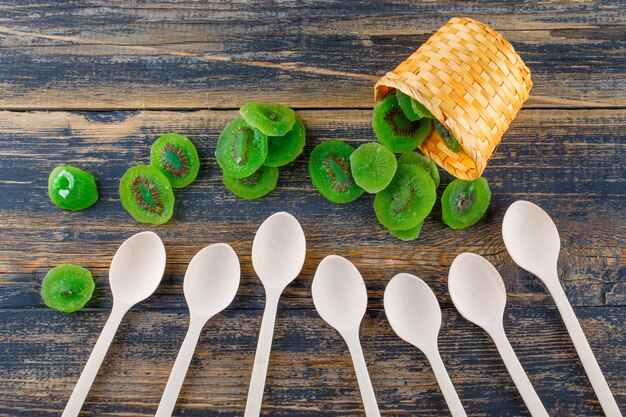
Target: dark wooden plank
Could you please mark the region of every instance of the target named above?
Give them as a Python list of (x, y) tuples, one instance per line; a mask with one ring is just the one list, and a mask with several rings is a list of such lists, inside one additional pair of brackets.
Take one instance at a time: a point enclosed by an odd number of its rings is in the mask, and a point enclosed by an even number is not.
[(0, 67), (1, 81), (0, 109), (49, 109), (234, 108), (251, 99), (283, 102), (299, 108), (368, 108), (372, 102), (372, 88), (377, 77), (392, 69), (451, 17), (467, 15), (491, 24), (513, 43), (532, 70), (535, 86), (527, 105), (533, 107), (624, 107), (623, 91), (626, 87), (626, 67), (622, 56), (626, 31), (623, 7), (619, 1), (530, 3), (518, 1), (424, 3), (409, 1), (374, 2), (365, 1), (353, 2), (329, 1), (321, 4), (311, 0), (303, 2), (243, 2), (235, 4), (183, 2), (161, 5), (121, 2), (113, 4), (102, 1), (79, 3), (29, 1), (0, 3)]
[[(59, 415), (109, 312), (83, 312), (67, 315), (47, 310), (32, 311), (0, 311), (0, 415), (15, 417)], [(263, 409), (264, 416), (363, 416), (362, 406), (347, 348), (339, 335), (310, 310), (279, 311)], [(187, 325), (187, 314), (181, 311), (163, 312), (130, 312), (124, 321), (84, 406), (83, 416), (148, 416), (154, 413)], [(202, 336), (179, 400), (176, 415), (193, 416), (217, 415), (242, 416), (245, 403), (261, 312), (228, 310), (210, 321)], [(506, 327), (513, 346), (551, 416), (598, 416), (602, 413), (556, 310), (539, 308), (509, 310), (506, 315)], [(395, 336), (381, 310), (370, 310), (362, 326), (361, 337), (373, 383), (383, 415), (408, 416), (443, 416), (448, 412), (431, 370), (421, 353)], [(464, 320), (453, 310), (446, 308), (440, 342), (442, 356), (469, 416), (524, 416), (528, 414), (494, 346), (484, 332)], [(626, 407), (624, 308), (598, 308), (578, 309), (581, 322), (619, 404)]]
[[(325, 137), (342, 137), (356, 145), (374, 138), (370, 125), (371, 111), (299, 111), (308, 128), (309, 141), (304, 155), (282, 171), (278, 189), (264, 199), (250, 202), (236, 198), (222, 185), (213, 155), (215, 139), (226, 122), (237, 115), (231, 111), (107, 113), (0, 113), (0, 140), (3, 144), (0, 167), (0, 278), (4, 284), (0, 296), (0, 308), (42, 307), (38, 285), (48, 269), (62, 262), (76, 262), (92, 269), (99, 285), (91, 308), (110, 307), (107, 279), (108, 264), (118, 245), (131, 234), (146, 229), (156, 230), (163, 238), (168, 248), (168, 265), (165, 278), (156, 296), (144, 304), (143, 308), (184, 308), (181, 285), (187, 263), (201, 247), (221, 240), (232, 245), (241, 256), (243, 272), (242, 293), (247, 296), (236, 301), (237, 308), (262, 308), (264, 294), (250, 264), (250, 249), (255, 230), (269, 214), (282, 210), (292, 211), (303, 223), (309, 243), (308, 258), (301, 278), (286, 290), (286, 305), (291, 308), (310, 308), (310, 284), (315, 267), (324, 256), (337, 252), (350, 258), (362, 269), (375, 306), (380, 306), (385, 283), (396, 273), (404, 271), (419, 274), (433, 286), (444, 305), (450, 305), (446, 283), (447, 269), (455, 255), (466, 250), (482, 253), (492, 260), (505, 276), (513, 307), (553, 306), (542, 285), (511, 262), (500, 237), (501, 219), (509, 203), (524, 197), (540, 204), (553, 215), (561, 233), (563, 251), (560, 265), (562, 279), (573, 305), (625, 305), (623, 243), (626, 236), (626, 217), (622, 206), (626, 193), (625, 145), (626, 117), (625, 110), (559, 111), (523, 110), (511, 128), (487, 170), (493, 193), (492, 208), (483, 222), (462, 232), (449, 229), (438, 220), (441, 211), (437, 206), (419, 241), (406, 244), (390, 237), (376, 221), (372, 208), (372, 196), (365, 196), (350, 205), (335, 205), (325, 200), (311, 186), (305, 161), (312, 147)], [(147, 162), (150, 144), (161, 132), (180, 131), (197, 142), (204, 166), (195, 185), (176, 192), (178, 198), (174, 220), (162, 227), (145, 226), (132, 220), (121, 206), (117, 192), (118, 179), (130, 165)], [(59, 163), (76, 164), (96, 174), (102, 199), (92, 208), (78, 214), (59, 210), (48, 201), (46, 189), (48, 172)]]

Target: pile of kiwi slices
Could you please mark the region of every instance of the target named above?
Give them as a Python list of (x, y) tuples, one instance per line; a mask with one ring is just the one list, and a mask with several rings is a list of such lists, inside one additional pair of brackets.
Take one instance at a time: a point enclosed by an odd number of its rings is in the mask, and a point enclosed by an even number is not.
[[(346, 203), (356, 200), (365, 192), (375, 194), (374, 209), (377, 219), (394, 237), (408, 242), (418, 238), (425, 220), (432, 210), (436, 201), (440, 177), (438, 169), (433, 161), (415, 150), (428, 136), (433, 128), (437, 130), (451, 150), (457, 152), (461, 150), (460, 144), (448, 130), (439, 123), (425, 107), (404, 93), (398, 91), (389, 93), (374, 109), (372, 125), (379, 142), (362, 144), (357, 150), (342, 140), (326, 140), (315, 147), (309, 159), (309, 172), (313, 185), (325, 197), (334, 203)], [(484, 215), (489, 205), (491, 195), (487, 182), (483, 177), (473, 181), (454, 180), (446, 187), (441, 200), (444, 223), (453, 228), (460, 229), (473, 225)]]
[(127, 170), (120, 180), (119, 193), (123, 207), (139, 222), (151, 224), (163, 224), (170, 220), (173, 213), (175, 198), (172, 188), (182, 188), (192, 183), (197, 176), (200, 165), (199, 157), (195, 146), (187, 137), (173, 132), (160, 136), (153, 144), (150, 153), (150, 165), (138, 165)]
[(256, 199), (268, 194), (276, 187), (279, 174), (278, 168), (292, 162), (302, 153), (306, 139), (305, 126), (292, 109), (280, 104), (270, 104), (255, 102), (249, 102), (240, 108), (240, 117), (228, 123), (220, 135), (215, 152), (216, 159), (223, 172), (222, 180), (228, 189), (240, 198), (249, 199)]

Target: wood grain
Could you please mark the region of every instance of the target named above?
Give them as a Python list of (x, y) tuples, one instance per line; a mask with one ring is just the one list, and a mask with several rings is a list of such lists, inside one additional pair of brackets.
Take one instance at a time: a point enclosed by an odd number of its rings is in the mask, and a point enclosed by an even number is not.
[(626, 85), (626, 66), (623, 59), (626, 16), (619, 1), (605, 1), (534, 3), (518, 1), (424, 3), (420, 2), (308, 1), (270, 2), (179, 2), (163, 5), (121, 1), (113, 4), (103, 1), (78, 3), (30, 1), (20, 6), (8, 1), (0, 4), (0, 74), (12, 74), (0, 82), (0, 109), (163, 109), (236, 108), (250, 99), (277, 101), (299, 108), (370, 108), (373, 98), (372, 87), (376, 79), (397, 65), (452, 16), (467, 16), (490, 24), (512, 42), (532, 71), (535, 86), (527, 107), (616, 107), (624, 105), (623, 91)]
[[(0, 311), (0, 352), (3, 356), (0, 386), (0, 415), (14, 417), (59, 415), (108, 313), (84, 311), (70, 316), (48, 310), (36, 311)], [(363, 416), (361, 401), (347, 348), (339, 335), (310, 310), (279, 310), (263, 408), (265, 416)], [(188, 322), (186, 311), (154, 311), (130, 312), (123, 323), (84, 407), (83, 416), (148, 416), (154, 414)], [(238, 311), (230, 309), (209, 322), (202, 336), (180, 397), (175, 415), (194, 416), (218, 415), (242, 416), (262, 311)], [(506, 328), (513, 346), (551, 416), (599, 416), (601, 412), (562, 323), (555, 309), (538, 308), (510, 309), (506, 315)], [(441, 416), (449, 413), (424, 354), (396, 338), (381, 310), (369, 310), (362, 327), (361, 339), (382, 414), (400, 416)], [(464, 320), (453, 309), (445, 309), (440, 344), (442, 355), (463, 403), (471, 416), (524, 416), (528, 414), (493, 344), (483, 331)], [(581, 308), (578, 315), (620, 404), (626, 400), (623, 375), (626, 356), (624, 349), (623, 308)]]

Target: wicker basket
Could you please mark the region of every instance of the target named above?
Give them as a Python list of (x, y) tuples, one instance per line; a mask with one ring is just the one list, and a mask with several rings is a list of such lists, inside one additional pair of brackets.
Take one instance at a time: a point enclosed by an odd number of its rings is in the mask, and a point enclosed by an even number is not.
[(502, 136), (528, 96), (532, 85), (529, 70), (510, 44), (498, 33), (486, 25), (468, 18), (453, 18), (436, 32), (416, 51), (409, 58), (377, 81), (375, 88), (375, 97), (378, 102), (390, 91), (397, 89), (418, 100), (443, 124), (454, 134), (464, 149), (457, 153), (451, 152), (434, 129), (420, 147), (423, 153), (456, 177), (470, 180), (480, 177)]

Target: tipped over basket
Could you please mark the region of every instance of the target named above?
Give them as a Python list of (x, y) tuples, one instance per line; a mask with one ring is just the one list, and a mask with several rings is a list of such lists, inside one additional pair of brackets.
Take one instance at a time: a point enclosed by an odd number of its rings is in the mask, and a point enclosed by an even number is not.
[(463, 147), (458, 153), (450, 151), (434, 128), (419, 148), (422, 152), (455, 177), (470, 180), (480, 177), (501, 138), (529, 95), (532, 84), (529, 70), (511, 45), (498, 33), (486, 25), (468, 18), (453, 18), (437, 31), (406, 60), (377, 81), (375, 88), (375, 97), (378, 102), (390, 91), (397, 89), (417, 100), (427, 108), (437, 120), (449, 129)]

